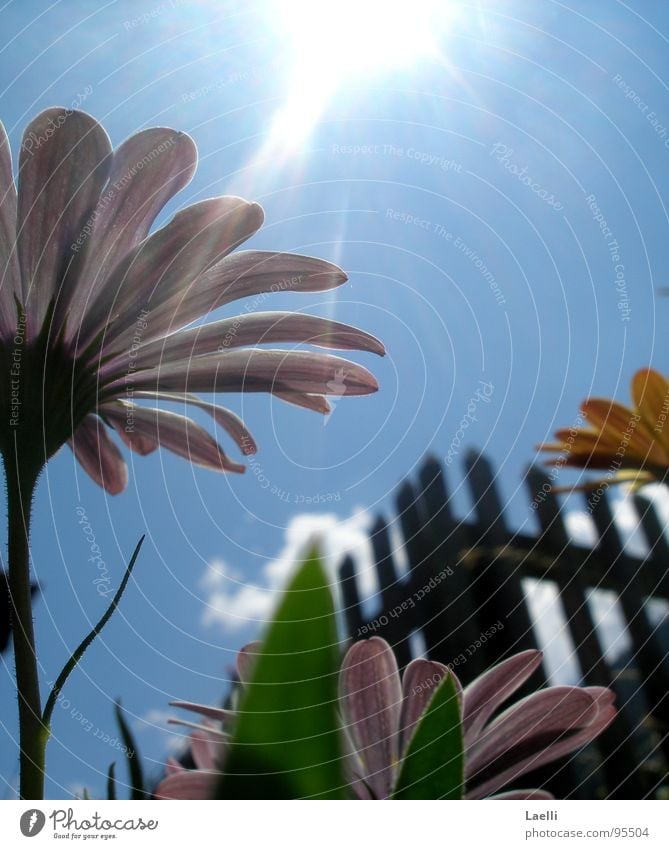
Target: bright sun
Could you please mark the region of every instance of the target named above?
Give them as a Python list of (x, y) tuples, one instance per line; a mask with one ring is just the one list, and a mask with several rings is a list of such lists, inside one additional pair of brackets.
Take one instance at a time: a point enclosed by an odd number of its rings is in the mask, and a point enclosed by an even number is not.
[(452, 15), (452, 4), (447, 0), (268, 0), (272, 17), (272, 27), (285, 44), (290, 66), (287, 83), (288, 94), (283, 108), (277, 113), (272, 132), (273, 138), (281, 138), (285, 147), (297, 146), (308, 134), (320, 116), (328, 99), (343, 82), (375, 76), (393, 68), (409, 66), (422, 56), (436, 54), (439, 39)]

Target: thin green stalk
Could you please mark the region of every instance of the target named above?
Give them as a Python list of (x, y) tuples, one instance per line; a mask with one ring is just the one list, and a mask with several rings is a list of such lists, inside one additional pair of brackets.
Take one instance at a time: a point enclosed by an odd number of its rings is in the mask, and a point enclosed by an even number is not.
[(50, 727), (52, 714), (59, 695), (67, 679), (81, 659), (84, 653), (101, 631), (117, 608), (131, 575), (145, 537), (143, 534), (134, 551), (118, 589), (106, 611), (95, 626), (74, 651), (63, 668), (55, 682), (46, 703), (42, 717), (42, 721), (48, 735)]
[(33, 623), (30, 572), (30, 558), (29, 541), (31, 508), (35, 488), (40, 469), (18, 464), (19, 451), (5, 453), (8, 513), (8, 535), (9, 587), (11, 606), (13, 639), (19, 714), (20, 760), (20, 798), (25, 799), (43, 799), (45, 751), (48, 734), (42, 722), (38, 670)]

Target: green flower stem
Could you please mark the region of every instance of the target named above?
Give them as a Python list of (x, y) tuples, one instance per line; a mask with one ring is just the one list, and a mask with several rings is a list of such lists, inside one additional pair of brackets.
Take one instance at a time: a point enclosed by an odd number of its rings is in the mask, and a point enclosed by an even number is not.
[(48, 732), (42, 721), (37, 658), (34, 637), (31, 591), (29, 538), (32, 501), (40, 469), (21, 463), (21, 451), (7, 451), (4, 457), (7, 487), (9, 586), (12, 614), (13, 641), (18, 699), (20, 738), (20, 798), (25, 799), (43, 799), (45, 755)]

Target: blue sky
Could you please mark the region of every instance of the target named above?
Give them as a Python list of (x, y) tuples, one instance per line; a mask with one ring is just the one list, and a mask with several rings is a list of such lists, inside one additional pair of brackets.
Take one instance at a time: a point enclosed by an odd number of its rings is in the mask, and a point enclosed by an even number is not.
[[(642, 365), (666, 366), (662, 330), (669, 304), (654, 292), (666, 283), (668, 220), (664, 177), (669, 159), (669, 101), (667, 94), (669, 16), (664, 2), (648, 0), (640, 13), (620, 2), (452, 2), (457, 11), (438, 38), (438, 51), (399, 67), (393, 54), (347, 76), (322, 101), (310, 132), (304, 131), (302, 90), (314, 91), (313, 74), (293, 75), (297, 47), (291, 40), (291, 3), (285, 3), (281, 27), (267, 2), (19, 2), (2, 6), (0, 116), (17, 151), (24, 124), (44, 106), (77, 104), (103, 122), (115, 145), (144, 126), (170, 125), (193, 134), (201, 160), (194, 181), (167, 206), (161, 221), (189, 202), (224, 193), (242, 194), (264, 206), (267, 222), (248, 247), (309, 253), (340, 263), (351, 281), (332, 295), (277, 295), (262, 308), (299, 309), (357, 324), (385, 340), (388, 357), (358, 356), (378, 377), (382, 391), (370, 398), (340, 400), (329, 419), (262, 397), (228, 399), (256, 435), (261, 450), (244, 476), (217, 477), (162, 452), (133, 462), (128, 492), (110, 499), (80, 472), (66, 448), (50, 464), (37, 493), (33, 553), (43, 593), (35, 611), (44, 682), (54, 677), (67, 654), (105, 607), (95, 582), (102, 572), (89, 558), (92, 532), (115, 587), (140, 533), (148, 538), (121, 610), (73, 676), (55, 719), (49, 754), (49, 795), (61, 798), (82, 784), (101, 795), (108, 763), (122, 758), (114, 746), (113, 699), (121, 695), (152, 771), (157, 772), (169, 746), (179, 740), (161, 725), (171, 697), (215, 702), (225, 688), (236, 649), (257, 633), (264, 608), (252, 586), (278, 587), (303, 536), (318, 526), (330, 533), (332, 551), (364, 545), (364, 532), (374, 511), (390, 508), (393, 490), (429, 450), (444, 458), (471, 400), (483, 382), (493, 388), (464, 435), (464, 445), (484, 448), (499, 469), (499, 482), (517, 524), (528, 520), (521, 474), (535, 456), (533, 446), (575, 419), (579, 402), (590, 393), (627, 398), (630, 377)], [(14, 699), (6, 665), (0, 683), (0, 775), (13, 778)], [(468, 510), (456, 456), (450, 470), (457, 513)], [(359, 47), (343, 38), (337, 51), (344, 66)], [(295, 123), (276, 117), (296, 101)], [(88, 538), (79, 523), (82, 509), (91, 525)]]

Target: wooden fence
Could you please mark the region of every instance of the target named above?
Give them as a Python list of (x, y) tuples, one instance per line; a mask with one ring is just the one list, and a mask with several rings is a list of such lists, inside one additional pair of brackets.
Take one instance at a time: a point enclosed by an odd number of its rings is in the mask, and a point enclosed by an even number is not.
[[(532, 468), (525, 480), (541, 532), (537, 537), (509, 529), (491, 466), (484, 457), (470, 453), (465, 459), (466, 481), (474, 507), (466, 520), (457, 520), (451, 511), (444, 471), (438, 460), (426, 458), (414, 482), (402, 482), (396, 496), (397, 518), (378, 517), (371, 536), (379, 588), (378, 605), (371, 615), (364, 614), (355, 561), (348, 556), (339, 568), (347, 629), (352, 640), (379, 634), (392, 644), (402, 666), (411, 659), (410, 636), (421, 632), (428, 657), (452, 665), (464, 684), (511, 653), (539, 646), (523, 585), (524, 578), (554, 581), (584, 685), (610, 686), (616, 693), (619, 716), (598, 740), (576, 755), (537, 771), (522, 786), (543, 786), (562, 798), (656, 798), (669, 790), (669, 618), (654, 624), (647, 604), (649, 598), (669, 599), (669, 546), (660, 519), (648, 499), (635, 495), (634, 504), (650, 553), (642, 560), (626, 553), (605, 494), (586, 503), (600, 539), (593, 549), (571, 543), (557, 499), (543, 471)], [(626, 657), (607, 663), (587, 597), (593, 588), (615, 591), (633, 648)], [(391, 523), (399, 531), (410, 568), (406, 574), (400, 573), (391, 541)], [(520, 693), (525, 694), (547, 682), (546, 670), (541, 667)]]

